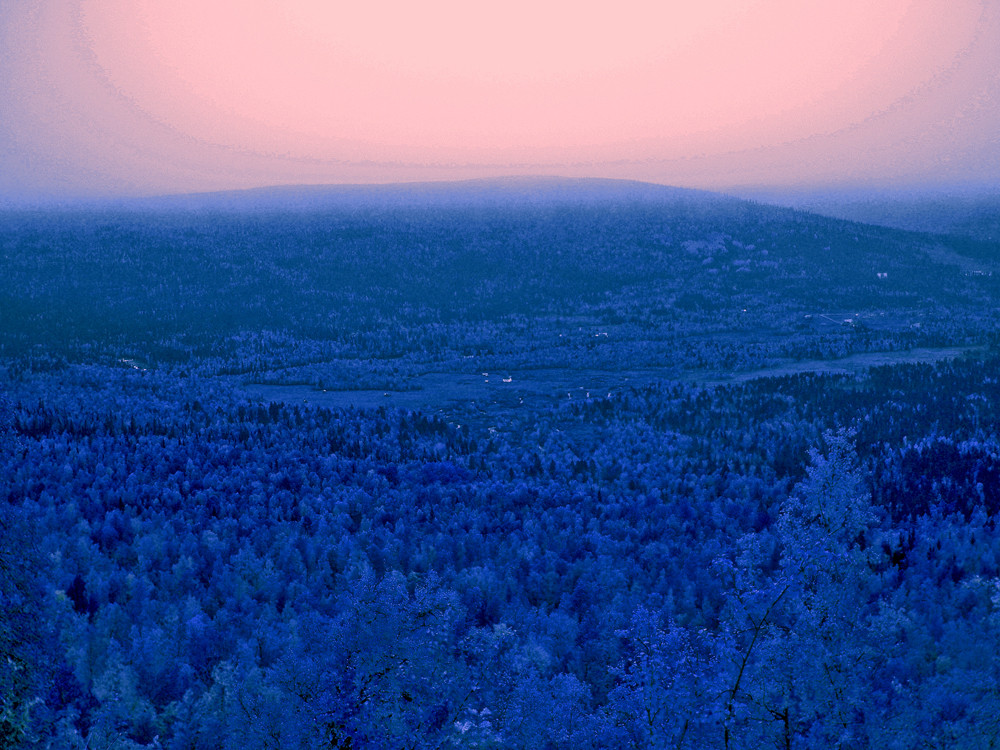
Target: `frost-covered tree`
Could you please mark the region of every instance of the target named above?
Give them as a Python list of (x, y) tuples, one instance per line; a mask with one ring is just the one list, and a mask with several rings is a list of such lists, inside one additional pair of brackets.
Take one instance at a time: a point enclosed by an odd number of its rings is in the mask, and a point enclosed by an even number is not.
[(718, 667), (706, 646), (704, 633), (690, 631), (643, 608), (638, 608), (628, 628), (617, 633), (625, 642), (626, 657), (615, 671), (617, 685), (611, 692), (606, 710), (615, 746), (639, 748), (675, 748), (704, 746), (711, 736), (711, 728), (716, 719), (716, 698), (719, 694)]
[[(435, 582), (412, 585), (398, 571), (379, 578), (367, 567), (348, 586), (336, 603), (334, 617), (311, 614), (294, 618), (285, 637), (289, 648), (271, 665), (255, 665), (251, 670), (262, 691), (242, 701), (254, 722), (268, 725), (266, 734), (279, 738), (282, 746), (304, 742), (336, 748), (378, 747), (409, 748), (437, 747), (458, 731), (456, 723), (469, 706), (474, 692), (454, 651), (455, 629), (463, 617), (455, 595)], [(275, 693), (275, 712), (262, 702), (263, 688)]]
[(782, 504), (777, 525), (781, 544), (780, 578), (788, 588), (782, 604), (786, 627), (782, 645), (786, 665), (780, 687), (769, 701), (777, 701), (787, 718), (787, 732), (813, 746), (833, 746), (858, 742), (870, 701), (873, 672), (881, 655), (876, 628), (880, 580), (871, 567), (873, 534), (877, 519), (848, 434), (842, 431), (826, 434), (827, 452), (810, 451), (811, 464), (805, 478)]
[(731, 665), (723, 715), (724, 747), (758, 746), (767, 741), (786, 748), (851, 746), (862, 741), (873, 692), (872, 682), (884, 653), (879, 594), (882, 579), (873, 572), (872, 544), (877, 518), (847, 433), (826, 433), (826, 451), (810, 451), (811, 463), (804, 478), (781, 504), (774, 537), (770, 533), (752, 534), (740, 539), (734, 561), (721, 567), (731, 576), (732, 587), (721, 648)]

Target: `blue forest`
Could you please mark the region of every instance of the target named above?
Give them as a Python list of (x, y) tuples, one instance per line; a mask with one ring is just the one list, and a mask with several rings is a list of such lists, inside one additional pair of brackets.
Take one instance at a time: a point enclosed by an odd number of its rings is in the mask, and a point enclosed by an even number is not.
[(1000, 253), (987, 233), (932, 233), (849, 222), (701, 193), (591, 183), (538, 194), (335, 195), (256, 195), (255, 201), (9, 212), (0, 216), (0, 499), (0, 748), (137, 748), (987, 748), (1000, 746), (1000, 346)]

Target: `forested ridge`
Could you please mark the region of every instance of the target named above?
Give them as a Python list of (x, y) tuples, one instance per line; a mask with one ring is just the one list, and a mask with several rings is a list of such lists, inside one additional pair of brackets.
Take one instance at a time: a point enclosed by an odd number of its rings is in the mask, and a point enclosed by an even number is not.
[[(0, 746), (105, 748), (770, 747), (993, 747), (1000, 744), (1000, 438), (1000, 362), (993, 341), (996, 281), (923, 251), (920, 236), (733, 202), (687, 201), (672, 206), (548, 207), (258, 216), (162, 214), (7, 216), (0, 232), (9, 273), (3, 282), (0, 576)], [(654, 363), (663, 373), (605, 391), (471, 408), (455, 402), (435, 412), (262, 401), (244, 390), (253, 382), (307, 383), (321, 388), (408, 387), (421, 372), (584, 365), (622, 372)], [(938, 363), (873, 367), (861, 375), (799, 374), (712, 386), (680, 378), (694, 368), (735, 371), (786, 359), (946, 344), (984, 345), (979, 353)], [(859, 306), (823, 322), (808, 316), (854, 301)]]
[(257, 381), (301, 382), (332, 387), (397, 384), (428, 366), (488, 370), (503, 366), (628, 368), (640, 366), (751, 369), (782, 358), (832, 357), (859, 352), (992, 341), (1000, 280), (994, 246), (873, 227), (711, 196), (659, 203), (316, 210), (295, 213), (82, 211), (7, 213), (0, 222), (0, 252), (6, 272), (0, 280), (0, 351), (9, 357), (109, 363), (125, 357), (151, 364), (183, 363), (203, 373), (235, 372)]

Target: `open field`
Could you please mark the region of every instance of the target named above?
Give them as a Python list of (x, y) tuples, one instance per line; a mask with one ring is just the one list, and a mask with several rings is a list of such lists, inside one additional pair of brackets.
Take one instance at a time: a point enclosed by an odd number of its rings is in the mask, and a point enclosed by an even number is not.
[(860, 353), (834, 359), (795, 361), (760, 369), (726, 374), (718, 370), (704, 370), (677, 375), (675, 370), (651, 368), (621, 370), (539, 368), (496, 372), (429, 372), (405, 380), (402, 389), (323, 390), (306, 385), (247, 384), (241, 388), (250, 398), (293, 404), (308, 404), (331, 408), (380, 408), (418, 410), (449, 417), (464, 417), (479, 421), (504, 411), (535, 408), (556, 401), (601, 399), (626, 388), (641, 388), (655, 382), (673, 380), (712, 386), (804, 373), (859, 374), (872, 367), (889, 365), (931, 363), (984, 353), (985, 346), (924, 348), (902, 351)]

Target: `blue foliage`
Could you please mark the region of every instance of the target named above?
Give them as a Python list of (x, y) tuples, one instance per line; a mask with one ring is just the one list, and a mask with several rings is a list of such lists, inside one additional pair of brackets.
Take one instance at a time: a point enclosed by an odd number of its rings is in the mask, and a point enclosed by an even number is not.
[[(939, 364), (877, 366), (860, 374), (781, 373), (711, 384), (711, 373), (767, 366), (788, 355), (801, 358), (985, 339), (997, 291), (991, 277), (943, 276), (910, 236), (774, 210), (688, 201), (667, 212), (642, 205), (607, 213), (549, 206), (509, 214), (483, 209), (282, 216), (119, 217), (101, 229), (93, 217), (7, 217), (0, 230), (13, 270), (1, 280), (0, 518), (0, 747), (222, 748), (527, 748), (988, 747), (1000, 730), (1000, 536), (1000, 360), (988, 352)], [(856, 304), (884, 312), (866, 325), (830, 329), (802, 312), (818, 305)], [(895, 261), (909, 284), (889, 289), (868, 280), (875, 266)], [(922, 328), (899, 322), (916, 308)]]

